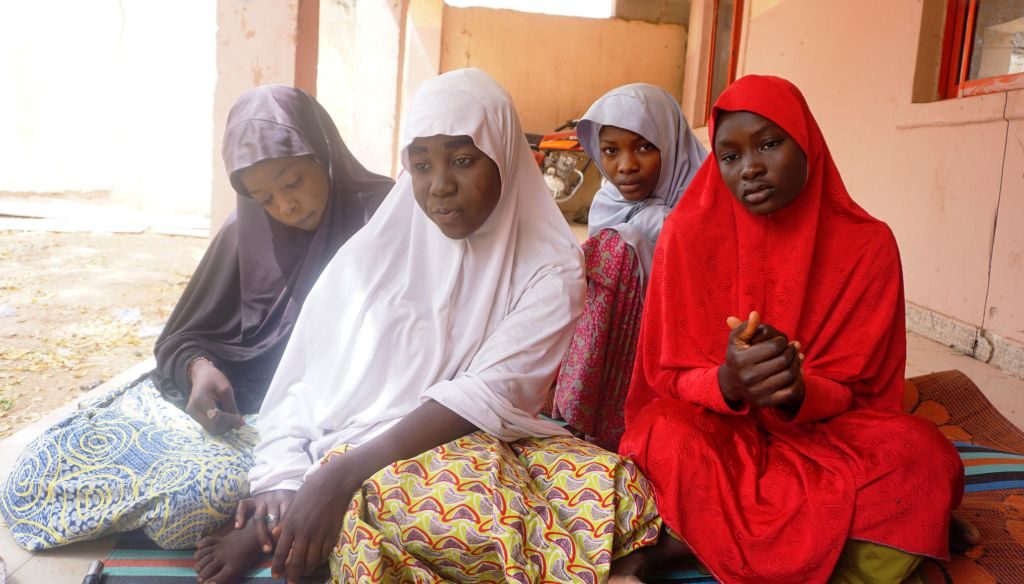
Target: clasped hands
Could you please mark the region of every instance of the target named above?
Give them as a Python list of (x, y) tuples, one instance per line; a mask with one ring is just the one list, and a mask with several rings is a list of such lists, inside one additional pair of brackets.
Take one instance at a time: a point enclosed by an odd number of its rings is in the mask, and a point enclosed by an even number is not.
[(760, 407), (779, 407), (790, 415), (796, 414), (803, 401), (804, 395), (801, 343), (790, 340), (782, 333), (771, 326), (763, 323), (758, 312), (752, 311), (745, 322), (731, 315), (727, 320), (727, 325), (731, 328), (725, 362), (718, 369), (718, 380), (722, 395), (731, 408), (739, 410), (745, 405)]

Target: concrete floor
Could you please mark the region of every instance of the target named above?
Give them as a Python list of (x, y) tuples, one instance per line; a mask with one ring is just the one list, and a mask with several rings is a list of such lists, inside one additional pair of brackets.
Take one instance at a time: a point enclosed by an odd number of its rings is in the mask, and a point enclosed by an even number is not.
[[(949, 348), (911, 333), (908, 337), (907, 377), (951, 369), (958, 369), (965, 373), (978, 385), (993, 404), (1015, 425), (1024, 428), (1024, 380), (1014, 378), (991, 366), (961, 354)], [(29, 553), (17, 547), (6, 528), (3, 524), (0, 528), (0, 556), (7, 562), (8, 584), (80, 584), (91, 560), (104, 558), (114, 546), (114, 536), (44, 552)], [(55, 412), (0, 443), (0, 477), (6, 474), (22, 449), (32, 438), (65, 414), (73, 406), (68, 406)], [(152, 366), (151, 361), (139, 365), (89, 393), (86, 397), (102, 392), (134, 378)]]

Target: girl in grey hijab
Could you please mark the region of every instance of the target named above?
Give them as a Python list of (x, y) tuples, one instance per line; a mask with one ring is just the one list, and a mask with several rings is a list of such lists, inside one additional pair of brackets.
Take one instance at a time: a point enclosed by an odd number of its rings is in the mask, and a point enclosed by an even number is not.
[(624, 429), (623, 407), (630, 379), (642, 312), (645, 283), (649, 277), (654, 248), (663, 223), (708, 154), (691, 131), (678, 103), (667, 91), (649, 84), (637, 83), (613, 89), (594, 103), (578, 124), (577, 133), (584, 149), (597, 162), (604, 181), (592, 204), (589, 219), (589, 238), (584, 246), (588, 284), (586, 304), (568, 352), (562, 363), (553, 399), (553, 412), (590, 440), (614, 452)]
[[(577, 133), (583, 148), (597, 163), (604, 180), (592, 204), (589, 216), (589, 237), (604, 229), (613, 229), (638, 254), (644, 273), (648, 275), (654, 246), (666, 217), (680, 199), (685, 189), (707, 156), (707, 151), (692, 132), (676, 100), (664, 89), (645, 83), (634, 83), (611, 90), (592, 105), (578, 124)], [(620, 190), (619, 182), (630, 178), (623, 165), (612, 167), (603, 163), (607, 158), (601, 132), (607, 127), (624, 130), (645, 139), (660, 152), (660, 173), (652, 191), (640, 200)]]

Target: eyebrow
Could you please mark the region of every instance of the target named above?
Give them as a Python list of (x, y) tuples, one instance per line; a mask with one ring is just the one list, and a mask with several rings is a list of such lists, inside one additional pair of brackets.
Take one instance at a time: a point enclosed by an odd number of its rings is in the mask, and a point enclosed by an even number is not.
[[(749, 133), (750, 136), (758, 136), (768, 131), (773, 131), (777, 129), (784, 131), (779, 127), (769, 120), (766, 120), (758, 126), (755, 130)], [(717, 135), (714, 141), (715, 146), (734, 145), (733, 141), (724, 139)], [(775, 128), (772, 127), (774, 124)]]
[[(468, 144), (471, 145), (475, 145), (470, 137), (463, 137), (444, 142), (443, 146), (447, 149), (451, 149)], [(410, 145), (408, 149), (410, 152), (419, 153), (423, 153), (427, 152), (427, 147)]]
[(444, 143), (444, 148), (449, 149), (468, 144), (472, 145), (473, 143), (472, 139), (467, 137), (462, 137)]

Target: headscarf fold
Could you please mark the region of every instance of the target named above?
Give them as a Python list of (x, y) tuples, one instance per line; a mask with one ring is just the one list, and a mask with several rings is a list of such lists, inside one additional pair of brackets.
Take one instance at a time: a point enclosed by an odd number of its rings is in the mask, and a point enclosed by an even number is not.
[[(258, 410), (306, 295), (337, 249), (370, 218), (393, 184), (391, 179), (368, 172), (349, 151), (326, 111), (313, 97), (301, 90), (284, 86), (261, 86), (242, 94), (229, 114), (223, 145), (224, 164), (237, 194), (237, 210), (215, 236), (156, 344), (154, 379), (165, 398), (184, 408), (191, 388), (187, 375), (189, 363), (199, 355), (210, 359), (232, 381), (237, 403), (244, 413)], [(312, 232), (280, 224), (269, 216), (258, 202), (249, 197), (238, 177), (239, 172), (263, 160), (311, 155), (327, 172), (330, 191), (320, 225)]]
[[(750, 111), (774, 122), (793, 138), (807, 156), (808, 180), (802, 192), (789, 206), (772, 215), (758, 216), (748, 212), (726, 187), (713, 156), (703, 165), (666, 225), (654, 254), (654, 270), (646, 303), (637, 363), (627, 402), (627, 421), (655, 397), (677, 397), (681, 374), (715, 368), (724, 361), (729, 331), (724, 322), (729, 315), (744, 317), (752, 310), (759, 310), (763, 321), (803, 344), (805, 385), (809, 386), (801, 412), (829, 403), (897, 412), (901, 405), (905, 356), (904, 315), (901, 267), (895, 239), (887, 225), (871, 216), (850, 198), (816, 122), (797, 87), (778, 77), (749, 75), (728, 86), (716, 103), (708, 126), (713, 140), (718, 116), (730, 111)], [(717, 383), (709, 380), (709, 391), (717, 391)]]
[(258, 428), (261, 438), (250, 475), (252, 493), (300, 487), (304, 476), (329, 449), (342, 443), (357, 446), (382, 433), (427, 400), (436, 401), (502, 441), (564, 433), (560, 427), (537, 418), (584, 302), (581, 249), (552, 201), (534, 161), (508, 94), (481, 70), (469, 69), (448, 73), (423, 83), (408, 111), (402, 143), (402, 162), (408, 166), (408, 147), (415, 138), (439, 135), (466, 136), (497, 165), (501, 180), (500, 201), (479, 230), (462, 240), (447, 239), (415, 202), (410, 174), (404, 173), (376, 216), (335, 257), (311, 292), (260, 413)]
[[(585, 151), (596, 162), (604, 180), (591, 205), (588, 230), (590, 237), (605, 228), (614, 229), (638, 254), (646, 281), (649, 274), (654, 247), (666, 218), (707, 156), (706, 150), (691, 130), (676, 100), (664, 89), (645, 83), (634, 83), (610, 90), (590, 107), (577, 126), (577, 134)], [(623, 197), (601, 165), (600, 131), (607, 124), (639, 134), (656, 146), (660, 151), (662, 163), (660, 177), (653, 193), (643, 201), (631, 202)]]

